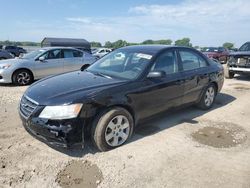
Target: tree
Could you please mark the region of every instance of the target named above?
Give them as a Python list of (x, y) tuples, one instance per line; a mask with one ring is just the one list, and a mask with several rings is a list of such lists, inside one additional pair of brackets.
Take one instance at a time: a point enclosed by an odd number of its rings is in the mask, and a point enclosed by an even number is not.
[(233, 49), (234, 48), (234, 44), (229, 42), (225, 42), (223, 45), (223, 47), (229, 49)]
[(172, 40), (168, 39), (166, 40), (160, 40), (154, 41), (154, 44), (158, 44), (167, 45), (171, 45), (172, 44)]
[(127, 46), (128, 43), (126, 41), (122, 40), (118, 40), (113, 43), (113, 48), (118, 49), (116, 48), (120, 48), (126, 46)]
[(185, 38), (177, 40), (175, 42), (176, 47), (177, 46), (183, 46), (192, 47), (192, 43), (191, 45), (190, 40), (189, 38)]
[(169, 39), (165, 40), (154, 40), (148, 39), (150, 40), (146, 40), (141, 43), (142, 44), (146, 45), (151, 44), (158, 44), (167, 45), (171, 45), (172, 44), (172, 40)]
[(113, 48), (113, 44), (109, 41), (105, 42), (105, 43), (104, 47), (109, 48)]
[(91, 47), (98, 47), (96, 48), (101, 47), (102, 47), (101, 43), (99, 42), (93, 42), (95, 41), (91, 42), (90, 41)]
[(146, 45), (149, 44), (154, 44), (154, 41), (150, 39), (151, 40), (146, 40), (141, 43), (142, 44)]

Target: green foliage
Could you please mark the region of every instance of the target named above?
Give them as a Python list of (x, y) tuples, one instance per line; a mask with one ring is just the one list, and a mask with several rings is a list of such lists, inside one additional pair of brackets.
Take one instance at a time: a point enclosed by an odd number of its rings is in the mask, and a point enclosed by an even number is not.
[(96, 48), (101, 47), (102, 47), (102, 44), (99, 42), (93, 42), (95, 41), (91, 42), (90, 41), (91, 47), (98, 47)]
[(108, 48), (112, 48), (112, 43), (109, 41), (105, 42), (105, 43), (104, 47)]
[(141, 43), (129, 43), (126, 41), (122, 40), (118, 40), (114, 42), (110, 42), (110, 41), (105, 42), (105, 43), (104, 47), (109, 48), (116, 48), (114, 49), (126, 46), (137, 45), (146, 45), (155, 44), (170, 45), (172, 44), (172, 40), (169, 39), (165, 40), (154, 40), (148, 39), (150, 40), (146, 40)]
[(230, 49), (234, 49), (234, 44), (229, 42), (225, 42), (223, 45), (224, 48)]
[(176, 47), (177, 46), (183, 46), (192, 47), (192, 43), (191, 45), (190, 40), (189, 38), (185, 38), (177, 40), (175, 42)]
[(11, 41), (7, 40), (5, 41), (0, 41), (0, 45), (6, 45), (21, 46), (40, 46), (40, 43), (35, 42), (23, 41), (25, 42)]
[(154, 40), (156, 41), (152, 40), (147, 40), (142, 42), (141, 44), (156, 44), (167, 45), (171, 45), (172, 44), (172, 40), (168, 39), (166, 40)]

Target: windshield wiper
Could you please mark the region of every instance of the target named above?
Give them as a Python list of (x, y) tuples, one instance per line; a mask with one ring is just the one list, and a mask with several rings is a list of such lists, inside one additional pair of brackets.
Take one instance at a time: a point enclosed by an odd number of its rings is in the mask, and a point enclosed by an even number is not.
[(93, 74), (107, 78), (111, 79), (113, 78), (109, 76), (99, 72), (92, 72)]

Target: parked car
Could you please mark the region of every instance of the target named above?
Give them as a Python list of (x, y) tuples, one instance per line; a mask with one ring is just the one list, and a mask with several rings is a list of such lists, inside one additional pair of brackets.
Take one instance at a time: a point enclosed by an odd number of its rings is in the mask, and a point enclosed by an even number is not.
[(59, 74), (71, 71), (78, 70), (85, 64), (90, 64), (96, 61), (95, 57), (88, 53), (80, 50), (68, 47), (50, 47), (46, 48), (43, 48), (29, 53), (17, 59), (5, 60), (0, 61), (0, 83), (13, 83), (17, 85), (27, 85), (31, 83), (35, 80), (43, 78), (50, 75)]
[[(125, 143), (131, 136), (135, 128), (139, 121), (168, 109), (188, 104), (196, 104), (202, 109), (206, 110), (211, 108), (214, 102), (216, 95), (220, 92), (224, 80), (223, 69), (222, 65), (210, 60), (201, 53), (194, 49), (183, 47), (159, 45), (147, 46), (131, 46), (118, 49), (100, 59), (90, 66), (86, 65), (81, 70), (47, 78), (37, 82), (27, 89), (20, 102), (19, 111), (22, 122), (27, 131), (41, 140), (49, 144), (66, 147), (70, 147), (74, 144), (83, 144), (85, 135), (90, 135), (94, 143), (100, 151), (105, 151), (118, 147)], [(123, 54), (124, 58), (116, 59), (117, 54)]]
[(14, 46), (4, 46), (3, 49), (4, 49), (16, 57), (18, 57), (22, 54), (23, 54), (28, 52), (24, 49), (20, 47)]
[(5, 50), (0, 49), (0, 60), (11, 59), (9, 58), (14, 58), (14, 56), (7, 51)]
[(203, 51), (204, 54), (209, 58), (211, 58), (216, 59), (222, 63), (226, 63), (227, 61), (227, 57), (228, 59), (229, 52), (226, 48), (222, 47), (207, 47), (209, 48), (205, 48)]
[(250, 42), (247, 42), (241, 46), (237, 52), (230, 53), (226, 68), (225, 69), (225, 77), (229, 79), (233, 78), (235, 74), (250, 74)]
[(95, 50), (92, 52), (93, 55), (99, 58), (100, 58), (113, 51), (111, 50), (113, 49), (103, 48), (99, 48)]

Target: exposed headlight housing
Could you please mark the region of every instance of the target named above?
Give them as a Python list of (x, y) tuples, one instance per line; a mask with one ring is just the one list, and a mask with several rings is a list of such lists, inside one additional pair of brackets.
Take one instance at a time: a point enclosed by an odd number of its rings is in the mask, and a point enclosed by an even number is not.
[(237, 61), (235, 57), (231, 56), (230, 55), (228, 62), (230, 64), (235, 64)]
[(72, 105), (54, 106), (46, 106), (41, 113), (40, 112), (39, 118), (42, 118), (54, 120), (58, 120), (69, 119), (76, 118), (81, 110), (82, 106), (82, 104), (72, 104)]
[(12, 65), (10, 64), (6, 64), (4, 65), (0, 65), (0, 69), (6, 69), (10, 67)]

